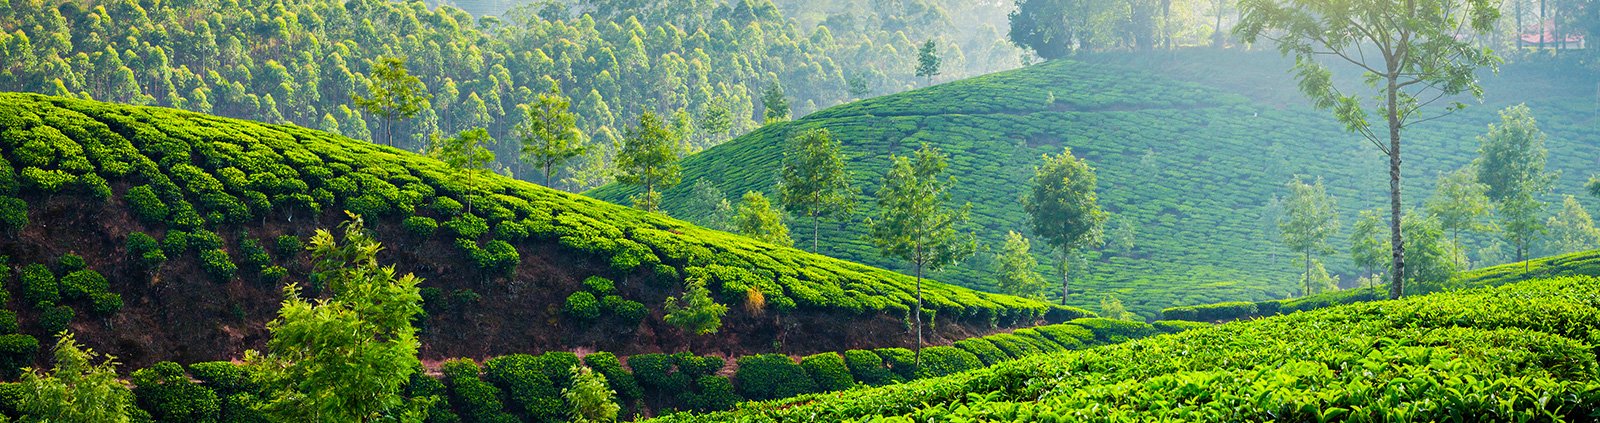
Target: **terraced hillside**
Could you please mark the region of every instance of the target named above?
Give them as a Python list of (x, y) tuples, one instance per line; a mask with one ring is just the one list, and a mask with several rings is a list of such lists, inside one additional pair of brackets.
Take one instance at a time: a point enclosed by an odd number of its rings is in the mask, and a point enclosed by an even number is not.
[(1106, 347), (1035, 356), (974, 371), (900, 385), (807, 396), (763, 403), (744, 403), (731, 412), (667, 417), (653, 421), (733, 422), (800, 421), (1149, 421), (1585, 421), (1600, 409), (1600, 371), (1590, 342), (1600, 330), (1600, 277), (1583, 275), (1535, 279), (1502, 286), (1343, 306), (1193, 330)]
[[(852, 221), (823, 227), (822, 254), (893, 268), (901, 265), (878, 254), (864, 238), (861, 221), (875, 213), (870, 199), (892, 154), (905, 154), (928, 142), (951, 155), (950, 174), (958, 177), (955, 200), (972, 202), (974, 228), (985, 243), (998, 247), (1009, 230), (1026, 231), (1025, 215), (1018, 201), (1041, 154), (1059, 152), (1064, 145), (1091, 162), (1099, 175), (1101, 204), (1135, 233), (1132, 249), (1114, 248), (1088, 253), (1088, 266), (1080, 266), (1071, 305), (1093, 306), (1107, 293), (1120, 297), (1131, 310), (1152, 319), (1162, 307), (1230, 301), (1259, 301), (1290, 296), (1297, 273), (1287, 251), (1268, 236), (1277, 231), (1262, 218), (1267, 204), (1295, 174), (1324, 178), (1347, 224), (1362, 210), (1386, 205), (1386, 161), (1374, 148), (1344, 132), (1327, 114), (1304, 107), (1276, 53), (1204, 52), (1091, 56), (1092, 62), (1064, 60), (834, 107), (793, 122), (772, 125), (684, 160), (685, 183), (664, 193), (670, 214), (687, 215), (693, 183), (704, 180), (733, 197), (751, 189), (773, 193), (785, 139), (799, 131), (826, 127), (843, 141), (855, 186), (862, 187), (861, 206)], [(1432, 190), (1436, 174), (1463, 166), (1476, 156), (1477, 139), (1504, 105), (1527, 101), (1549, 137), (1550, 169), (1563, 171), (1555, 193), (1577, 194), (1600, 156), (1600, 132), (1591, 83), (1539, 66), (1510, 65), (1497, 76), (1486, 76), (1486, 103), (1410, 130), (1405, 185), (1407, 203), (1418, 206)], [(935, 276), (942, 280), (980, 289), (992, 289), (993, 280), (985, 253)], [(1353, 279), (1356, 272), (1344, 253), (1325, 257), (1330, 271)], [(633, 189), (612, 184), (587, 194), (622, 203)], [(1042, 247), (1039, 271), (1052, 275)], [(1330, 243), (1341, 248), (1349, 244), (1340, 236)], [(1591, 210), (1597, 206), (1592, 198), (1583, 198)]]
[[(628, 354), (689, 349), (699, 353), (810, 352), (911, 345), (906, 316), (914, 303), (912, 278), (896, 273), (756, 241), (494, 175), (470, 178), (431, 158), (294, 126), (272, 125), (160, 108), (127, 106), (26, 94), (0, 94), (0, 256), (3, 303), (24, 334), (44, 338), (68, 326), (90, 345), (136, 367), (160, 360), (187, 362), (232, 358), (265, 342), (263, 325), (277, 310), (282, 283), (293, 281), (318, 289), (301, 246), (314, 229), (343, 222), (345, 209), (363, 215), (386, 247), (379, 259), (424, 278), (424, 359), (587, 349)], [(936, 339), (960, 339), (1002, 328), (1088, 316), (1088, 312), (930, 282), (924, 296), (937, 318)], [(686, 278), (706, 282), (716, 300), (731, 308), (716, 336), (694, 336), (662, 322), (664, 298), (682, 295)], [(13, 322), (0, 330), (19, 331)]]

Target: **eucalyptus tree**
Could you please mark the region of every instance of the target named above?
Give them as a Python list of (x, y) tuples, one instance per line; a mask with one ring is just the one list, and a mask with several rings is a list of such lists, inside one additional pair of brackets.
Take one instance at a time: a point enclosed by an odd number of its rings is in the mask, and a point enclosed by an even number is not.
[(408, 120), (414, 118), (426, 108), (431, 97), (427, 92), (427, 88), (418, 77), (411, 75), (407, 68), (405, 58), (397, 57), (379, 57), (374, 63), (368, 79), (367, 96), (356, 94), (352, 96), (354, 103), (368, 114), (382, 118), (384, 122), (384, 139), (385, 145), (393, 146), (394, 124), (399, 120)]
[(471, 214), (473, 202), (473, 192), (477, 191), (476, 181), (485, 173), (489, 173), (488, 166), (495, 161), (495, 154), (487, 147), (494, 142), (485, 128), (475, 128), (462, 131), (449, 139), (438, 140), (438, 134), (434, 134), (435, 143), (430, 155), (444, 162), (457, 171), (451, 176), (463, 180), (466, 184), (464, 191), (467, 197), (467, 212)]
[(850, 175), (846, 167), (840, 143), (825, 128), (805, 131), (791, 138), (783, 159), (779, 189), (781, 200), (785, 208), (792, 213), (803, 214), (813, 221), (813, 252), (819, 251), (820, 223), (821, 218), (837, 218), (846, 216), (854, 210), (856, 190), (850, 185)]
[(788, 228), (784, 225), (782, 216), (779, 211), (774, 208), (764, 194), (757, 191), (749, 191), (743, 195), (734, 218), (734, 225), (740, 234), (763, 241), (784, 246), (792, 246), (793, 242), (789, 235)]
[(1524, 261), (1533, 242), (1545, 229), (1540, 218), (1546, 205), (1539, 197), (1548, 192), (1558, 175), (1545, 171), (1548, 152), (1544, 145), (1547, 136), (1539, 129), (1530, 109), (1524, 105), (1516, 105), (1501, 111), (1499, 124), (1490, 124), (1487, 132), (1479, 138), (1479, 157), (1474, 161), (1479, 181), (1487, 186), (1486, 195), (1496, 203), (1500, 230), (1504, 239), (1516, 249), (1515, 261)]
[(559, 83), (551, 81), (551, 86), (547, 92), (539, 95), (537, 104), (526, 105), (526, 121), (517, 127), (521, 144), (521, 158), (538, 166), (544, 175), (544, 186), (554, 188), (552, 176), (558, 167), (573, 159), (585, 155), (590, 147), (586, 144), (585, 135), (577, 126), (577, 115), (570, 110), (570, 99), (563, 95)]
[(1301, 254), (1304, 267), (1302, 282), (1302, 295), (1309, 295), (1313, 293), (1313, 285), (1317, 278), (1313, 271), (1315, 266), (1314, 255), (1331, 251), (1327, 239), (1338, 233), (1340, 226), (1335, 201), (1328, 195), (1320, 177), (1314, 184), (1307, 184), (1297, 175), (1288, 185), (1289, 194), (1285, 199), (1285, 214), (1278, 224), (1284, 244), (1293, 251)]
[[(1464, 231), (1477, 232), (1486, 232), (1495, 228), (1488, 219), (1493, 210), (1492, 203), (1487, 196), (1488, 186), (1477, 180), (1477, 170), (1469, 166), (1439, 176), (1435, 193), (1424, 203), (1427, 213), (1437, 218), (1442, 229), (1450, 234), (1450, 242), (1459, 245), (1463, 245), (1460, 234)], [(1465, 267), (1458, 260), (1456, 267)]]
[(1096, 190), (1097, 180), (1093, 170), (1084, 159), (1075, 158), (1069, 148), (1056, 156), (1044, 155), (1030, 183), (1031, 187), (1022, 200), (1022, 204), (1030, 219), (1030, 225), (1036, 235), (1045, 239), (1059, 254), (1062, 283), (1062, 305), (1066, 304), (1070, 291), (1069, 260), (1077, 249), (1098, 245), (1102, 241), (1103, 227), (1109, 215), (1099, 207)]
[(1004, 293), (1029, 298), (1043, 298), (1047, 282), (1034, 270), (1038, 263), (1030, 251), (1030, 241), (1017, 231), (1010, 231), (1000, 251), (995, 254), (995, 275), (997, 287)]
[(918, 55), (917, 66), (915, 70), (915, 76), (927, 79), (926, 80), (929, 86), (932, 82), (932, 78), (940, 74), (941, 63), (941, 59), (938, 54), (936, 41), (929, 39), (918, 50)]
[(647, 211), (654, 212), (659, 210), (661, 199), (660, 190), (672, 187), (681, 182), (681, 169), (677, 134), (662, 119), (652, 112), (646, 112), (640, 116), (638, 125), (629, 129), (617, 154), (617, 181), (641, 187), (644, 191), (634, 196), (632, 200), (634, 206)]
[[(1241, 0), (1238, 7), (1243, 17), (1234, 30), (1245, 42), (1252, 43), (1265, 39), (1276, 43), (1281, 54), (1294, 56), (1299, 88), (1318, 109), (1330, 110), (1348, 131), (1359, 135), (1389, 157), (1391, 272), (1390, 298), (1399, 298), (1403, 293), (1405, 244), (1402, 235), (1402, 193), (1401, 188), (1402, 134), (1405, 129), (1466, 107), (1458, 101), (1432, 112), (1434, 104), (1468, 94), (1478, 99), (1483, 95), (1475, 74), (1482, 67), (1494, 68), (1500, 60), (1491, 51), (1475, 46), (1471, 35), (1491, 31), (1500, 14), (1498, 4), (1489, 0), (1408, 0), (1400, 3), (1388, 0)], [(1333, 72), (1323, 59), (1341, 62), (1361, 71), (1370, 97), (1343, 89), (1333, 83)], [(1375, 130), (1371, 121), (1376, 113), (1387, 124)]]

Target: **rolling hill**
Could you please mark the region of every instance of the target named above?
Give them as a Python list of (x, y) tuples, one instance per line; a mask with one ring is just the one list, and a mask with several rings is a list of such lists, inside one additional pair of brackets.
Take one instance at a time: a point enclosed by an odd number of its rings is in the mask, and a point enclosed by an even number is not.
[[(190, 362), (230, 359), (265, 342), (263, 324), (276, 313), (283, 283), (294, 281), (318, 289), (302, 246), (314, 229), (338, 225), (346, 209), (362, 215), (385, 247), (379, 259), (424, 278), (423, 359), (477, 357), (545, 351), (600, 350), (624, 354), (687, 350), (730, 355), (769, 352), (802, 353), (911, 345), (907, 312), (914, 303), (912, 278), (900, 274), (749, 239), (496, 175), (470, 178), (435, 159), (296, 126), (265, 124), (162, 108), (128, 106), (30, 94), (0, 93), (0, 255), (6, 313), (12, 323), (0, 330), (45, 338), (68, 326), (90, 345), (138, 368), (160, 360)], [(1085, 311), (931, 282), (926, 287), (927, 305), (936, 316), (935, 343), (1048, 320), (1058, 322), (1092, 314)], [(731, 309), (717, 335), (694, 336), (662, 322), (664, 298), (682, 294), (686, 278), (705, 281), (716, 299)]]
[[(748, 190), (773, 192), (786, 138), (801, 131), (826, 127), (843, 142), (855, 185), (862, 188), (861, 206), (851, 221), (823, 227), (821, 254), (892, 268), (902, 265), (877, 253), (863, 237), (862, 221), (875, 213), (871, 199), (891, 154), (906, 154), (927, 142), (952, 156), (949, 174), (958, 178), (954, 199), (973, 204), (973, 228), (985, 243), (997, 247), (1010, 229), (1026, 232), (1026, 218), (1018, 201), (1040, 156), (1069, 147), (1097, 168), (1101, 205), (1113, 214), (1111, 231), (1131, 235), (1132, 245), (1087, 253), (1087, 266), (1079, 266), (1071, 305), (1093, 306), (1105, 295), (1117, 295), (1135, 312), (1152, 319), (1162, 307), (1230, 301), (1259, 301), (1290, 296), (1298, 275), (1286, 249), (1269, 238), (1277, 230), (1263, 219), (1269, 200), (1295, 175), (1324, 178), (1347, 223), (1361, 210), (1385, 206), (1386, 176), (1382, 154), (1343, 131), (1328, 114), (1306, 108), (1276, 53), (1197, 50), (1154, 54), (1106, 54), (1053, 62), (832, 107), (795, 121), (771, 125), (683, 160), (685, 183), (665, 192), (668, 214), (695, 217), (689, 201), (695, 183), (706, 181), (733, 198)], [(1563, 172), (1554, 191), (1576, 195), (1600, 155), (1592, 80), (1562, 72), (1561, 64), (1506, 65), (1498, 76), (1485, 76), (1486, 103), (1410, 130), (1405, 183), (1406, 203), (1417, 207), (1432, 190), (1436, 174), (1463, 166), (1476, 156), (1477, 139), (1501, 107), (1526, 101), (1549, 136), (1550, 169)], [(979, 289), (993, 289), (986, 256), (982, 255), (935, 275), (942, 280)], [(594, 197), (622, 203), (634, 189), (615, 184), (588, 192)], [(1344, 253), (1325, 257), (1330, 271), (1352, 279), (1357, 271)], [(1041, 273), (1052, 274), (1040, 247)], [(1339, 235), (1331, 243), (1341, 250), (1349, 244)], [(1593, 210), (1595, 199), (1582, 199)]]

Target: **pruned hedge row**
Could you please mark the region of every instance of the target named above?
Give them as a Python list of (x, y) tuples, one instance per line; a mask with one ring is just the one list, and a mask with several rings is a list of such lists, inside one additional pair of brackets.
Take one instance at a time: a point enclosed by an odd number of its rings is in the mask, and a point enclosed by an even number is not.
[[(914, 280), (904, 275), (789, 248), (779, 248), (742, 237), (496, 175), (467, 183), (439, 160), (308, 129), (222, 118), (168, 109), (119, 105), (29, 94), (0, 93), (0, 201), (28, 200), (58, 193), (78, 193), (126, 207), (153, 234), (163, 234), (159, 256), (145, 235), (128, 239), (129, 252), (148, 267), (192, 253), (208, 276), (220, 281), (255, 275), (274, 281), (282, 272), (268, 264), (271, 248), (264, 242), (224, 228), (248, 222), (302, 218), (345, 210), (361, 214), (376, 226), (392, 225), (415, 237), (442, 237), (457, 248), (457, 257), (490, 279), (512, 272), (522, 261), (518, 250), (531, 242), (557, 243), (578, 257), (589, 257), (622, 274), (641, 272), (672, 279), (703, 275), (722, 303), (741, 303), (750, 287), (760, 287), (767, 304), (781, 311), (800, 308), (826, 311), (844, 316), (883, 313), (899, 316), (916, 304)], [(935, 283), (924, 285), (925, 306), (946, 318), (1008, 326), (1031, 325), (1042, 319), (1061, 321), (1092, 315), (1084, 310)], [(0, 232), (25, 227), (28, 205), (0, 208)], [(617, 305), (631, 317), (640, 309), (594, 293), (597, 303)]]
[(841, 394), (819, 394), (761, 403), (747, 403), (730, 412), (671, 416), (656, 421), (724, 422), (925, 420), (984, 421), (1358, 421), (1587, 421), (1600, 411), (1600, 366), (1590, 343), (1600, 332), (1600, 277), (1566, 276), (1449, 293), (1408, 297), (1398, 301), (1365, 302), (1217, 326), (1108, 347), (1030, 357), (976, 371)]

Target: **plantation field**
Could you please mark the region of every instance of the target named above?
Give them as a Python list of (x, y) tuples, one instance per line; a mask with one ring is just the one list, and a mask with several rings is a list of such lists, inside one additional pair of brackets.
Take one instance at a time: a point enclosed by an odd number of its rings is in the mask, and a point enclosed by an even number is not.
[[(0, 263), (19, 270), (0, 274), (11, 293), (6, 304), (22, 322), (7, 331), (43, 338), (67, 324), (84, 338), (137, 366), (164, 359), (187, 361), (226, 359), (261, 342), (262, 323), (275, 311), (282, 283), (294, 282), (318, 289), (301, 247), (313, 229), (342, 222), (345, 210), (362, 215), (387, 248), (381, 259), (424, 278), (424, 356), (484, 356), (517, 352), (587, 348), (630, 353), (691, 348), (708, 353), (835, 351), (870, 341), (874, 347), (909, 346), (907, 317), (914, 304), (914, 280), (901, 274), (741, 237), (492, 174), (470, 178), (435, 159), (313, 130), (216, 117), (162, 108), (128, 106), (26, 94), (0, 94), (0, 223)], [(928, 312), (937, 317), (934, 337), (960, 339), (996, 329), (1093, 316), (1087, 311), (932, 282), (924, 286)], [(731, 310), (719, 335), (696, 338), (662, 322), (664, 297), (681, 296), (687, 279), (704, 280), (715, 298)], [(125, 332), (129, 326), (171, 330)]]
[[(821, 254), (897, 269), (905, 266), (881, 255), (864, 239), (863, 220), (875, 214), (872, 197), (891, 154), (908, 154), (923, 142), (936, 146), (951, 156), (949, 174), (956, 178), (955, 201), (973, 203), (972, 226), (982, 242), (996, 249), (1010, 229), (1027, 233), (1025, 215), (1018, 201), (1041, 154), (1060, 152), (1064, 145), (1088, 160), (1098, 173), (1100, 202), (1113, 215), (1110, 226), (1132, 227), (1132, 248), (1116, 245), (1086, 254), (1087, 265), (1075, 267), (1073, 305), (1094, 306), (1106, 295), (1119, 296), (1129, 309), (1150, 320), (1168, 306), (1286, 298), (1294, 292), (1298, 271), (1290, 253), (1270, 237), (1277, 229), (1262, 217), (1269, 201), (1295, 175), (1324, 179), (1348, 230), (1359, 211), (1387, 205), (1386, 160), (1374, 147), (1343, 131), (1328, 114), (1305, 107), (1275, 52), (1206, 52), (1142, 55), (1091, 55), (1084, 61), (1062, 60), (833, 107), (792, 122), (771, 125), (684, 160), (684, 183), (664, 193), (669, 214), (691, 216), (692, 184), (706, 180), (731, 197), (752, 189), (773, 194), (785, 139), (801, 131), (826, 127), (843, 142), (854, 185), (863, 189), (860, 206), (849, 222), (823, 224)], [(1600, 155), (1594, 86), (1541, 65), (1507, 65), (1498, 76), (1485, 75), (1486, 103), (1409, 129), (1404, 183), (1406, 204), (1419, 208), (1440, 172), (1457, 169), (1476, 157), (1477, 139), (1503, 106), (1526, 101), (1549, 138), (1550, 169), (1562, 172), (1552, 195), (1578, 194)], [(934, 275), (941, 280), (985, 290), (994, 289), (988, 254), (982, 254)], [(1323, 257), (1330, 271), (1352, 281), (1358, 272), (1342, 250), (1349, 244), (1341, 234), (1329, 242), (1342, 252)], [(587, 193), (597, 198), (623, 203), (634, 189), (614, 183)], [(1055, 275), (1042, 243), (1034, 243), (1041, 274)], [(808, 245), (808, 233), (796, 233), (796, 245)], [(1586, 196), (1582, 200), (1592, 210), (1598, 205)]]
[(729, 412), (664, 418), (652, 421), (925, 421), (929, 419), (991, 421), (1356, 421), (1578, 421), (1590, 419), (1600, 406), (1600, 387), (1594, 382), (1600, 374), (1590, 342), (1600, 328), (1600, 278), (1583, 275), (1535, 279), (1501, 286), (1348, 305), (1193, 330), (1106, 347), (1035, 356), (979, 370), (899, 385), (744, 404)]

